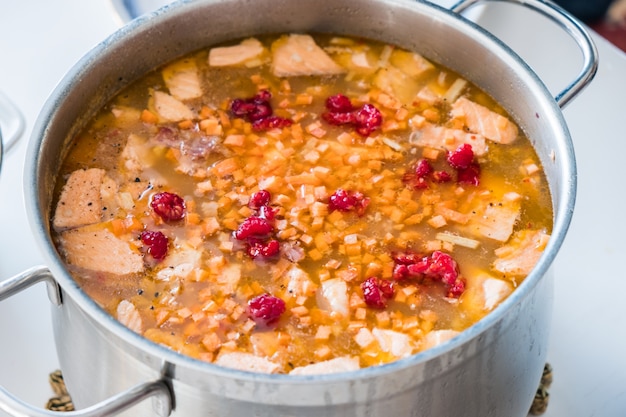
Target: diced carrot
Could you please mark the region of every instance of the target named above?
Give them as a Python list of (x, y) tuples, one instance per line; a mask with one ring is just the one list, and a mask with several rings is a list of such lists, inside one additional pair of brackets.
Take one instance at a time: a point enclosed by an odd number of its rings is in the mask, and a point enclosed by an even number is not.
[(141, 114), (141, 120), (145, 123), (151, 124), (155, 124), (158, 123), (158, 116), (146, 109), (144, 109)]
[(187, 130), (193, 128), (194, 124), (191, 120), (184, 120), (178, 123), (178, 127), (183, 130)]
[(213, 173), (218, 176), (221, 177), (231, 174), (236, 170), (240, 168), (235, 158), (227, 158), (215, 164), (212, 169)]

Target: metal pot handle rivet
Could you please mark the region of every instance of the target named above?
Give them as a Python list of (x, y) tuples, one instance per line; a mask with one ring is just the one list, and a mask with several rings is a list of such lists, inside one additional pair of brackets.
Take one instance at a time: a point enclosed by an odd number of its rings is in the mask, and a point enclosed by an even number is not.
[(575, 19), (568, 13), (557, 5), (541, 0), (462, 0), (449, 9), (458, 14), (479, 3), (496, 1), (514, 3), (521, 5), (537, 12), (548, 18), (562, 28), (573, 38), (583, 55), (583, 67), (575, 79), (562, 91), (556, 95), (555, 100), (558, 105), (562, 109), (585, 88), (594, 77), (598, 68), (598, 51), (588, 32), (579, 21)]
[[(17, 398), (0, 386), (0, 409), (15, 417), (103, 417), (117, 414), (149, 398), (153, 399), (153, 416), (158, 417), (166, 417), (170, 415), (172, 410), (172, 395), (168, 383), (162, 379), (139, 384), (102, 402), (78, 411), (66, 412), (56, 412), (34, 407)], [(0, 283), (0, 301), (6, 299), (39, 282), (46, 282), (48, 289), (48, 296), (53, 304), (59, 307), (62, 303), (61, 292), (51, 272), (45, 267), (34, 267)]]

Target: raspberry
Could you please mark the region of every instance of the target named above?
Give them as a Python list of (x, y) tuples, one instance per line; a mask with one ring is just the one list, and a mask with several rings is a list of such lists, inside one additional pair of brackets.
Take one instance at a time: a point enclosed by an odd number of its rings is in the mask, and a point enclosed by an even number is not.
[(330, 112), (343, 113), (351, 112), (354, 108), (349, 98), (341, 94), (337, 94), (333, 96), (329, 96), (326, 100), (325, 105)]
[(238, 228), (234, 233), (235, 238), (238, 240), (244, 240), (250, 237), (262, 237), (267, 235), (273, 231), (273, 226), (269, 223), (267, 219), (260, 217), (254, 216), (250, 216), (244, 220), (244, 222), (240, 224)]
[(186, 208), (184, 200), (179, 196), (173, 193), (166, 192), (162, 192), (154, 195), (150, 204), (155, 213), (161, 217), (165, 222), (181, 220), (184, 217)]
[(350, 112), (345, 113), (337, 112), (325, 112), (320, 115), (327, 123), (333, 125), (356, 124), (356, 117), (354, 113)]
[(336, 210), (340, 211), (345, 212), (352, 210), (356, 207), (357, 201), (353, 195), (347, 191), (342, 189), (338, 189), (337, 191), (330, 196), (328, 205), (330, 210), (332, 211)]
[(327, 98), (325, 104), (328, 111), (321, 114), (324, 120), (332, 125), (352, 125), (359, 134), (363, 136), (367, 136), (382, 125), (382, 114), (373, 104), (364, 104), (362, 107), (355, 109), (352, 104), (349, 98), (341, 94), (338, 94)]
[(259, 210), (259, 217), (264, 218), (270, 222), (274, 220), (276, 214), (275, 209), (269, 206), (261, 206)]
[(431, 174), (433, 172), (433, 168), (429, 161), (425, 159), (420, 159), (417, 163), (415, 169), (415, 175), (420, 178), (424, 178)]
[(466, 184), (478, 186), (480, 182), (480, 167), (477, 162), (473, 162), (466, 168), (457, 170), (457, 182), (461, 184)]
[(266, 190), (260, 190), (252, 194), (249, 201), (249, 207), (258, 210), (263, 206), (267, 206), (270, 202), (271, 196), (270, 192)]
[(356, 116), (356, 131), (361, 135), (366, 137), (382, 125), (382, 115), (380, 111), (374, 106), (370, 104), (365, 104), (361, 109), (357, 111)]
[(257, 131), (263, 131), (276, 128), (281, 128), (289, 126), (293, 123), (291, 120), (276, 116), (273, 116), (273, 110), (269, 101), (271, 97), (271, 93), (266, 90), (262, 90), (251, 98), (243, 99), (234, 99), (231, 103), (230, 110), (233, 115), (238, 118), (242, 118), (252, 123), (253, 129)]
[(255, 259), (258, 257), (269, 258), (278, 255), (280, 249), (280, 245), (278, 241), (273, 239), (266, 242), (260, 240), (254, 239), (248, 239), (247, 253), (251, 258)]
[(267, 324), (271, 324), (279, 320), (282, 314), (285, 312), (286, 308), (285, 302), (279, 298), (266, 293), (249, 300), (248, 305), (250, 314), (253, 318), (262, 320)]
[(165, 258), (167, 254), (169, 241), (167, 237), (160, 231), (143, 231), (140, 236), (141, 242), (148, 247), (147, 251), (154, 259), (161, 260)]
[(467, 144), (461, 144), (455, 151), (447, 153), (447, 160), (450, 166), (458, 170), (468, 168), (473, 161), (474, 155), (471, 145)]
[(371, 307), (379, 309), (384, 309), (387, 305), (387, 299), (393, 297), (394, 293), (393, 284), (392, 282), (374, 277), (371, 277), (361, 283), (361, 287), (366, 304)]
[(336, 210), (344, 212), (355, 211), (360, 217), (364, 214), (367, 207), (369, 205), (370, 199), (360, 192), (352, 192), (341, 189), (338, 189), (330, 196), (328, 205), (330, 210), (332, 211)]
[(286, 127), (291, 126), (293, 122), (291, 120), (276, 116), (268, 116), (255, 121), (251, 124), (254, 131), (264, 131), (277, 128), (282, 128)]
[(410, 278), (417, 279), (426, 278), (442, 282), (448, 289), (448, 295), (452, 297), (458, 297), (465, 291), (465, 281), (459, 277), (457, 262), (450, 255), (440, 251), (435, 251), (429, 256), (420, 256), (413, 252), (408, 251), (400, 254), (391, 254), (394, 261), (394, 266), (392, 274), (392, 278), (397, 281)]

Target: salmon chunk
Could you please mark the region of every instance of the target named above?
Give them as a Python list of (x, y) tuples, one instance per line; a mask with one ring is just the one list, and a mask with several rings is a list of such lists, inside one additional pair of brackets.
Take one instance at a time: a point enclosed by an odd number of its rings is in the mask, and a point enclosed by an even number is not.
[(93, 168), (86, 170), (81, 169), (73, 172), (68, 179), (62, 190), (59, 201), (56, 208), (53, 222), (53, 226), (57, 229), (63, 229), (79, 227), (100, 222), (102, 219), (103, 206), (102, 201), (101, 189), (105, 179), (105, 170)]
[(203, 93), (202, 90), (197, 66), (193, 60), (177, 61), (165, 67), (162, 71), (162, 76), (167, 87), (171, 95), (178, 100), (187, 100), (201, 97)]
[(339, 74), (346, 71), (339, 65), (321, 48), (317, 45), (312, 37), (308, 35), (294, 34), (276, 40), (272, 46), (273, 61), (272, 62), (272, 70), (275, 75), (279, 77), (310, 75), (326, 75)]
[(97, 272), (106, 272), (118, 275), (124, 275), (142, 272), (144, 268), (143, 256), (127, 242), (117, 237), (107, 229), (100, 225), (71, 229), (60, 234), (60, 244), (66, 255), (67, 262), (71, 265)]
[(411, 143), (417, 146), (452, 151), (456, 150), (460, 145), (465, 144), (471, 145), (473, 151), (476, 156), (481, 156), (486, 152), (487, 148), (484, 135), (473, 133), (468, 133), (459, 129), (453, 129), (435, 125), (428, 123), (423, 123), (422, 126), (414, 130), (411, 135)]
[(186, 120), (191, 120), (195, 118), (195, 115), (191, 109), (181, 101), (166, 93), (159, 91), (154, 91), (153, 94), (154, 104), (154, 108), (159, 116), (166, 121), (175, 122)]
[(326, 374), (352, 371), (360, 369), (360, 366), (358, 357), (349, 357), (340, 357), (304, 366), (294, 368), (289, 374), (296, 375), (309, 375)]
[(347, 290), (347, 285), (345, 281), (339, 278), (334, 278), (323, 282), (318, 290), (316, 295), (318, 306), (322, 309), (331, 312), (339, 313), (343, 318), (349, 318), (349, 302)]
[(240, 65), (260, 56), (264, 51), (262, 44), (256, 39), (251, 38), (243, 40), (239, 45), (223, 47), (212, 48), (209, 53), (209, 59), (208, 57), (209, 66), (218, 67)]
[(378, 342), (382, 351), (389, 353), (398, 358), (406, 357), (413, 353), (413, 346), (410, 338), (407, 334), (385, 329), (374, 328), (372, 331), (373, 335)]
[(288, 281), (287, 286), (287, 290), (290, 295), (294, 297), (303, 296), (309, 296), (314, 295), (318, 287), (310, 278), (308, 274), (300, 268), (296, 266), (292, 266), (285, 274)]
[(513, 228), (520, 214), (520, 204), (516, 201), (502, 203), (496, 202), (487, 204), (484, 209), (479, 212), (481, 214), (471, 218), (467, 225), (471, 233), (483, 236), (501, 242), (506, 242), (513, 232)]
[(235, 369), (252, 372), (267, 373), (269, 374), (278, 372), (279, 365), (264, 358), (249, 353), (239, 352), (231, 352), (227, 353), (222, 353), (216, 358), (215, 363), (217, 365)]
[(117, 320), (130, 329), (137, 333), (141, 334), (143, 330), (143, 323), (140, 315), (135, 305), (131, 302), (126, 300), (122, 300), (118, 305), (117, 310)]
[(467, 283), (467, 288), (462, 297), (462, 302), (468, 310), (478, 318), (482, 316), (485, 311), (491, 311), (501, 303), (506, 297), (512, 293), (513, 287), (511, 283), (502, 279), (496, 278), (486, 271), (481, 271), (472, 275), (466, 275)]
[(499, 114), (494, 112), (483, 106), (471, 101), (463, 96), (455, 101), (452, 107), (451, 115), (455, 118), (462, 119), (471, 131), (482, 135), (489, 140), (503, 144), (510, 144), (518, 137), (518, 127), (507, 118)]
[(496, 250), (495, 253), (498, 258), (494, 261), (493, 268), (497, 271), (507, 275), (522, 276), (528, 275), (532, 270), (539, 259), (547, 244), (550, 236), (541, 230), (524, 230), (516, 233), (508, 244)]

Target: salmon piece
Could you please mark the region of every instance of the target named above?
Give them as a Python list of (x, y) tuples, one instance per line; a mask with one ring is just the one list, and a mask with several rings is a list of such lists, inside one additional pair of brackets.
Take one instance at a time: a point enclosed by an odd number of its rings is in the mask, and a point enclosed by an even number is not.
[(502, 242), (506, 242), (513, 232), (513, 228), (519, 217), (520, 213), (520, 204), (517, 200), (503, 203), (488, 203), (482, 211), (475, 210), (480, 214), (471, 218), (467, 225), (470, 232), (476, 235), (482, 236)]
[(416, 97), (419, 101), (427, 103), (433, 105), (441, 101), (442, 97), (436, 94), (432, 89), (427, 86), (425, 86), (417, 93)]
[(93, 168), (85, 170), (82, 169), (72, 172), (61, 192), (60, 198), (55, 211), (53, 222), (53, 226), (58, 230), (79, 227), (100, 222), (102, 218), (103, 207), (101, 191), (105, 178), (105, 170)]
[(260, 41), (254, 38), (244, 39), (239, 45), (213, 48), (210, 50), (208, 60), (209, 66), (218, 67), (240, 65), (248, 61), (261, 56), (264, 51), (264, 49)]
[(503, 274), (518, 276), (526, 276), (531, 272), (544, 250), (549, 240), (550, 236), (541, 230), (523, 230), (516, 233), (508, 244), (495, 250), (495, 254), (498, 259), (494, 260), (493, 269)]
[(491, 311), (513, 292), (513, 287), (510, 282), (494, 277), (490, 274), (482, 270), (473, 275), (466, 275), (467, 285), (466, 291), (462, 297), (462, 302), (466, 309), (475, 313), (477, 318), (483, 316), (485, 311)]
[(166, 93), (159, 91), (153, 91), (154, 107), (159, 116), (166, 121), (175, 122), (186, 120), (191, 120), (195, 118), (195, 115), (191, 109), (181, 101)]
[(266, 359), (249, 353), (239, 352), (220, 353), (215, 361), (216, 365), (245, 371), (271, 374), (272, 373), (276, 373), (280, 367), (279, 365)]
[(93, 226), (87, 226), (66, 231), (60, 234), (61, 246), (66, 254), (67, 262), (71, 265), (97, 272), (106, 272), (118, 275), (124, 275), (142, 272), (144, 268), (143, 256), (127, 242), (117, 237), (100, 224)]
[(421, 350), (429, 349), (439, 345), (451, 339), (459, 334), (459, 331), (444, 329), (446, 330), (434, 330), (428, 333), (424, 338), (421, 345)]
[(358, 357), (350, 357), (347, 356), (343, 357), (339, 357), (309, 365), (297, 367), (288, 373), (294, 375), (312, 375), (336, 373), (354, 371), (360, 369), (360, 365)]
[(137, 309), (133, 303), (126, 300), (122, 300), (118, 305), (116, 312), (117, 312), (117, 320), (130, 329), (139, 334), (142, 334), (143, 330), (143, 324), (142, 319)]
[(389, 58), (389, 62), (404, 73), (411, 77), (415, 78), (420, 76), (426, 72), (435, 68), (433, 64), (426, 59), (421, 55), (417, 53), (398, 49), (394, 49)]
[(162, 71), (162, 76), (167, 87), (171, 95), (178, 100), (187, 100), (201, 97), (203, 93), (202, 90), (197, 66), (194, 60), (186, 59), (185, 60), (177, 61), (165, 67)]
[(414, 352), (414, 348), (410, 338), (407, 334), (391, 330), (377, 328), (373, 328), (372, 333), (373, 335), (378, 342), (382, 351), (389, 353), (397, 358), (401, 358), (409, 356)]
[(476, 156), (481, 156), (486, 152), (487, 147), (484, 135), (473, 133), (468, 133), (459, 129), (453, 129), (428, 123), (423, 123), (421, 127), (412, 132), (410, 140), (412, 144), (423, 147), (427, 147), (450, 151), (456, 150), (460, 145), (465, 144), (471, 145), (473, 151)]
[(287, 291), (292, 297), (305, 296), (312, 296), (317, 291), (318, 287), (310, 278), (308, 273), (293, 265), (286, 273), (285, 275), (288, 280), (287, 287)]
[(347, 289), (347, 285), (345, 281), (339, 278), (332, 278), (321, 283), (321, 287), (317, 291), (316, 296), (318, 307), (323, 310), (340, 314), (344, 318), (349, 318), (349, 299)]
[(518, 137), (518, 129), (516, 125), (507, 118), (499, 114), (494, 112), (483, 106), (471, 101), (463, 96), (455, 101), (452, 106), (451, 115), (455, 118), (463, 119), (466, 125), (472, 132), (477, 133), (492, 141), (504, 144), (510, 144)]
[(185, 279), (192, 278), (195, 271), (201, 270), (201, 262), (202, 252), (187, 246), (180, 247), (176, 245), (175, 249), (169, 253), (167, 257), (161, 262), (160, 267), (163, 268), (156, 273), (156, 278), (163, 281), (171, 281), (177, 278), (180, 279)]
[(272, 70), (275, 75), (279, 77), (310, 75), (328, 75), (344, 73), (345, 69), (339, 65), (321, 48), (317, 45), (312, 37), (308, 35), (294, 34), (282, 37), (273, 43), (272, 48), (273, 59), (272, 62)]

